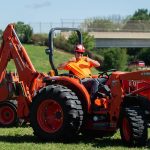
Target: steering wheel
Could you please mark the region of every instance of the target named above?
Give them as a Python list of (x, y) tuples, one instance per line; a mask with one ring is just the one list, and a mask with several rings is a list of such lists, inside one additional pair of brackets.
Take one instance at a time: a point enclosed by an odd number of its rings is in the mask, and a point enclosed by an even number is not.
[(101, 73), (99, 73), (98, 78), (109, 78), (109, 74), (105, 71)]
[(81, 80), (78, 76), (68, 73), (61, 73), (63, 74), (59, 74), (59, 76), (65, 76), (77, 79), (80, 81), (81, 84)]
[(109, 79), (109, 77), (111, 74), (112, 73), (108, 74), (108, 72), (114, 72), (118, 70), (116, 69), (109, 69), (111, 70), (103, 71), (101, 74), (100, 72), (98, 77), (100, 78), (104, 78)]

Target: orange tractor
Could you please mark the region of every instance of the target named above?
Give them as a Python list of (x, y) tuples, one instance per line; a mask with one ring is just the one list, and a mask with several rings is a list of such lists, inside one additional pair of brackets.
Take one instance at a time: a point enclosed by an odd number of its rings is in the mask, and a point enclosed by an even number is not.
[[(67, 28), (55, 28), (50, 31), (49, 36), (49, 49), (45, 50), (49, 57), (51, 66), (55, 74), (45, 75), (47, 74), (40, 73), (35, 70), (24, 48), (18, 38), (12, 24), (8, 25), (3, 34), (3, 41), (0, 50), (0, 93), (1, 91), (0, 99), (0, 124), (4, 126), (8, 126), (16, 123), (18, 117), (20, 118), (29, 120), (34, 132), (34, 135), (42, 139), (49, 140), (69, 140), (81, 133), (85, 136), (97, 137), (112, 136), (120, 128), (121, 137), (124, 144), (138, 146), (146, 144), (148, 133), (148, 127), (150, 111), (150, 106), (149, 97), (141, 94), (142, 92), (150, 90), (150, 71), (146, 70), (128, 73), (116, 71), (109, 75), (107, 73), (103, 73), (96, 77), (104, 79), (105, 81), (99, 90), (99, 93), (94, 102), (91, 102), (89, 93), (82, 83), (82, 80), (70, 73), (62, 74), (58, 74), (57, 68), (55, 66), (53, 60), (53, 34), (55, 30), (71, 30)], [(17, 74), (13, 73), (7, 73), (6, 68), (7, 64), (10, 59), (14, 60), (17, 70)], [(138, 88), (133, 88), (134, 86), (129, 85), (129, 81), (136, 81), (138, 80), (146, 82)], [(70, 29), (76, 32), (79, 38), (79, 43), (82, 44), (82, 35), (78, 29)]]

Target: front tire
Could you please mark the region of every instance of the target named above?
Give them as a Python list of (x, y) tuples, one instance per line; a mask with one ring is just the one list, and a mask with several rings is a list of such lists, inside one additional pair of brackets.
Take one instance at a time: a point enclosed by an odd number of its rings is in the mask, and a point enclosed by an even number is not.
[(72, 138), (76, 135), (77, 135), (82, 124), (83, 117), (83, 113), (81, 103), (78, 99), (74, 92), (73, 92), (69, 89), (68, 88), (61, 85), (50, 85), (46, 87), (45, 87), (41, 90), (39, 92), (34, 99), (32, 103), (31, 108), (30, 119), (31, 125), (34, 131), (34, 134), (40, 138), (46, 140), (67, 140)]
[(120, 125), (120, 132), (123, 143), (128, 146), (144, 146), (146, 144), (148, 136), (147, 125), (145, 120), (143, 111), (139, 108), (141, 107), (131, 107), (127, 108), (124, 108), (122, 112), (121, 120)]

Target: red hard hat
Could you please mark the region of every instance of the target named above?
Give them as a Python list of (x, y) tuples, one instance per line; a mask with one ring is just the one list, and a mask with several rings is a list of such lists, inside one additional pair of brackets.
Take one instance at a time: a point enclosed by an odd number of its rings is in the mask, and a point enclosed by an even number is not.
[(84, 53), (85, 51), (85, 49), (83, 45), (81, 44), (77, 44), (74, 51), (77, 52), (79, 52)]

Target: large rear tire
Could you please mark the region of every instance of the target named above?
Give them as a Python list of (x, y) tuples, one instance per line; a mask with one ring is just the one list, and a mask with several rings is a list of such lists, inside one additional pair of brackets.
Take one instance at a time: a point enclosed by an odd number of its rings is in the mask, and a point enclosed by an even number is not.
[(61, 85), (50, 85), (46, 87), (45, 87), (41, 90), (39, 92), (34, 99), (32, 104), (31, 106), (30, 115), (30, 119), (31, 125), (34, 131), (34, 135), (35, 135), (42, 139), (47, 140), (69, 140), (78, 134), (80, 128), (82, 124), (83, 117), (83, 113), (81, 103), (78, 99), (74, 92), (73, 92), (69, 89), (68, 88)]
[(0, 103), (0, 127), (9, 127), (16, 126), (18, 122), (17, 112), (17, 108), (16, 108), (15, 104), (11, 103), (13, 102), (7, 101), (3, 101), (5, 102)]
[(121, 120), (120, 125), (120, 132), (123, 143), (128, 146), (144, 146), (146, 144), (148, 136), (147, 126), (146, 121), (144, 118), (144, 114), (140, 107), (131, 107), (127, 108), (124, 108), (122, 112)]

